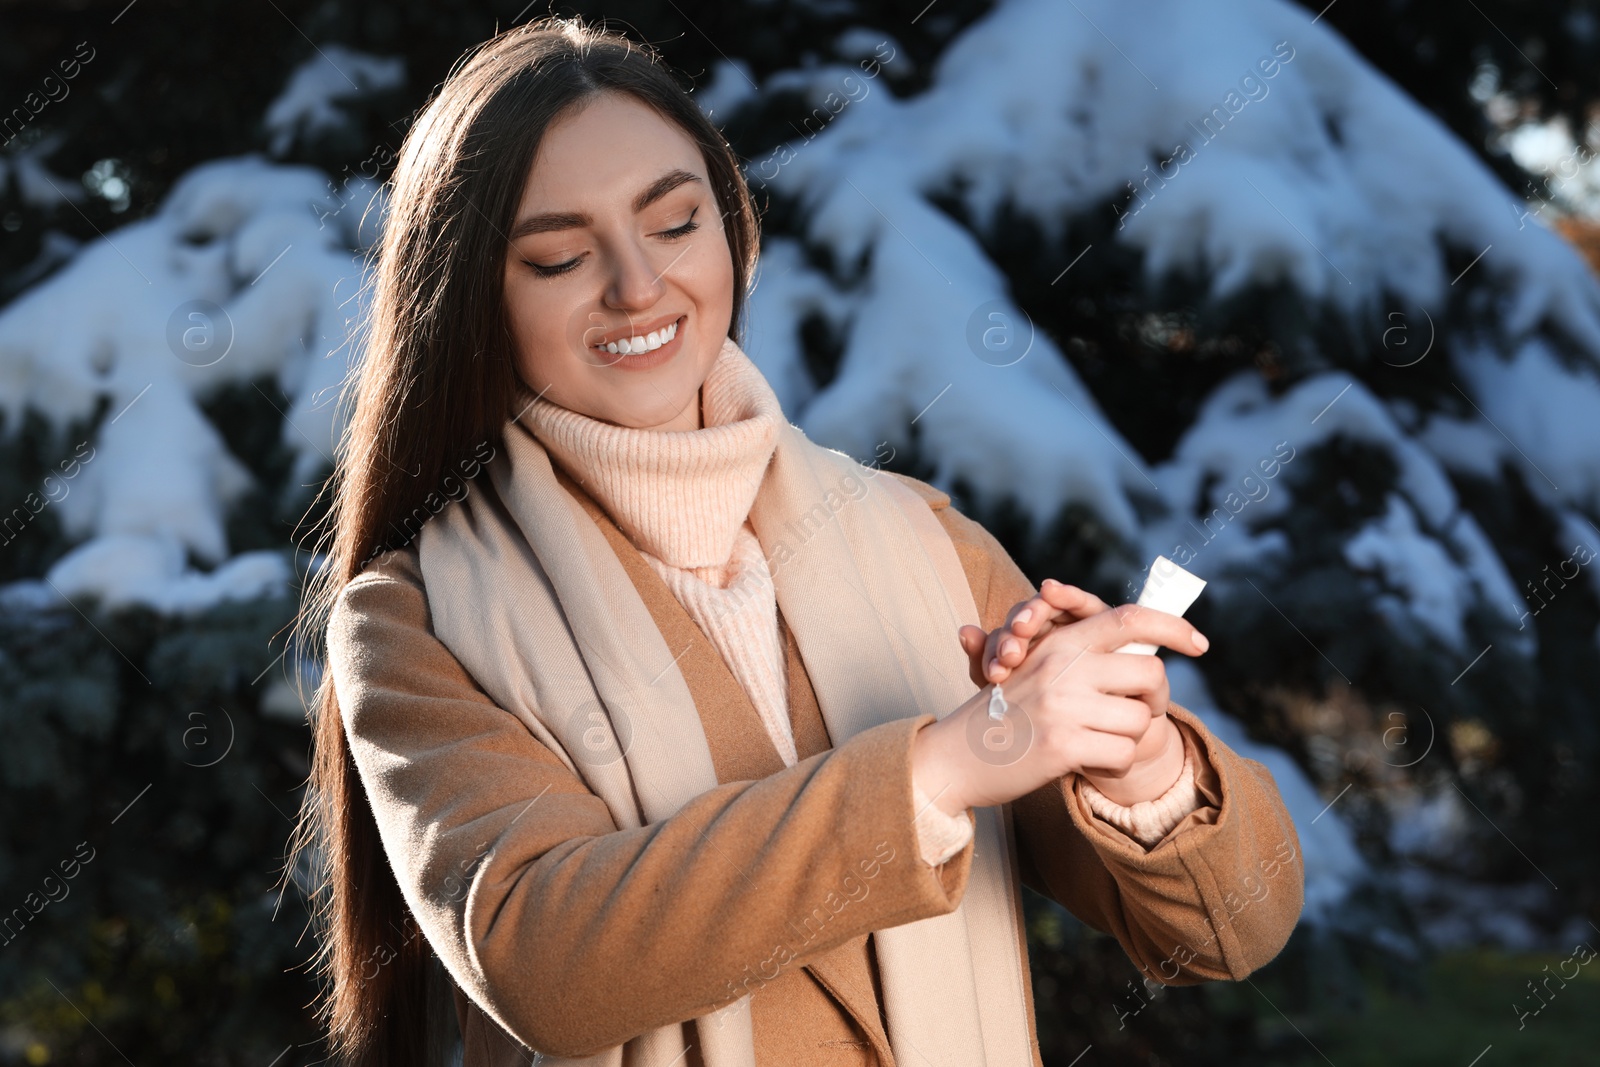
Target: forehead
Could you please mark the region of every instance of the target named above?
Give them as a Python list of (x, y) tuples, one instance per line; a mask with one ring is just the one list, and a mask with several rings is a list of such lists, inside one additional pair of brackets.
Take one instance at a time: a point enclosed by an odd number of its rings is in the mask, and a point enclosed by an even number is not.
[(522, 199), (523, 210), (585, 210), (607, 204), (625, 205), (657, 175), (675, 166), (705, 178), (704, 162), (692, 138), (676, 124), (636, 98), (620, 92), (603, 92), (569, 109), (547, 127), (526, 182)]

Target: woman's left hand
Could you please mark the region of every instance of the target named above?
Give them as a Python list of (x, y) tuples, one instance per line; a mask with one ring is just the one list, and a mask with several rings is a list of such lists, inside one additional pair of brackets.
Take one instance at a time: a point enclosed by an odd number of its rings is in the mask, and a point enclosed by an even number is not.
[(1176, 783), (1182, 773), (1185, 759), (1185, 748), (1182, 737), (1172, 719), (1165, 714), (1152, 717), (1150, 726), (1135, 747), (1133, 762), (1126, 774), (1118, 778), (1083, 773), (1083, 777), (1114, 803), (1126, 806), (1159, 798)]
[[(1041, 585), (1039, 595), (1015, 605), (1007, 615), (1005, 623), (988, 633), (976, 626), (962, 625), (957, 636), (969, 657), (969, 673), (977, 686), (1003, 683), (1043, 636), (1055, 628), (1109, 610), (1109, 605), (1088, 591), (1047, 578)], [(1151, 726), (1136, 745), (1132, 767), (1120, 778), (1084, 774), (1109, 800), (1126, 806), (1160, 797), (1181, 775), (1185, 755), (1182, 736), (1165, 714), (1152, 717)]]

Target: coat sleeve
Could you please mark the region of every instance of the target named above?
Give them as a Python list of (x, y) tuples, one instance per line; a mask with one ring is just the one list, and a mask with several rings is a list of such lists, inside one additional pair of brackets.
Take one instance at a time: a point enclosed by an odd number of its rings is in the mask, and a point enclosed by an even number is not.
[(668, 820), (619, 831), (603, 802), (512, 714), (494, 704), (434, 633), (414, 553), (388, 552), (342, 590), (329, 617), (328, 661), (350, 750), (392, 870), (418, 926), (456, 981), (501, 1027), (533, 1050), (577, 1058), (614, 1046), (656, 1027), (706, 1014), (863, 933), (954, 911), (964, 894), (974, 850), (970, 845), (936, 869), (917, 855), (910, 753), (915, 732), (936, 719), (931, 713), (881, 724), (762, 780), (724, 783), (692, 799)]
[[(1275, 957), (1287, 941), (1302, 910), (1304, 870), (1297, 833), (1268, 768), (1241, 756), (1216, 739), (1196, 715), (1174, 702), (1168, 712), (1197, 757), (1194, 778), (1206, 803), (1186, 816), (1150, 849), (1093, 813), (1078, 775), (1067, 774), (1012, 802), (1022, 882), (1058, 902), (1087, 924), (1115, 936), (1132, 961), (1154, 980), (1174, 986), (1221, 979), (1240, 980)], [(979, 524), (948, 505), (943, 506), (929, 498), (957, 548), (985, 629), (997, 628), (1014, 605), (1038, 592), (994, 537)]]

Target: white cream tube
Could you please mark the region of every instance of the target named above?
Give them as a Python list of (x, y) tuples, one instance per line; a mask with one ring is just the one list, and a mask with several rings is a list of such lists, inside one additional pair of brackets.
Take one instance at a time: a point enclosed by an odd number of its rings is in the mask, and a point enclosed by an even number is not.
[[(1138, 605), (1180, 616), (1191, 606), (1205, 586), (1205, 581), (1195, 576), (1164, 556), (1158, 556), (1152, 566), (1137, 600)], [(1135, 641), (1113, 650), (1120, 653), (1155, 654), (1158, 646)]]

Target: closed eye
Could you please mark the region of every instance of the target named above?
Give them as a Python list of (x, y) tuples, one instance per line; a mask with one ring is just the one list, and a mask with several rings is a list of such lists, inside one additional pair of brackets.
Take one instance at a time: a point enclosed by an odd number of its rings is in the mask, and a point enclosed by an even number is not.
[(662, 236), (675, 240), (691, 233), (699, 228), (699, 224), (694, 221), (694, 217), (699, 211), (698, 205), (691, 213), (688, 221), (680, 226), (663, 232)]
[[(555, 277), (569, 272), (582, 263), (582, 256), (564, 263), (548, 266), (524, 262), (538, 274), (543, 277)], [(698, 205), (691, 213), (689, 220), (682, 225), (662, 232), (658, 235), (669, 240), (678, 240), (696, 231), (700, 226), (694, 219), (699, 209)]]

